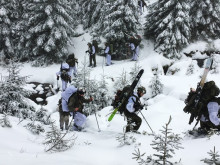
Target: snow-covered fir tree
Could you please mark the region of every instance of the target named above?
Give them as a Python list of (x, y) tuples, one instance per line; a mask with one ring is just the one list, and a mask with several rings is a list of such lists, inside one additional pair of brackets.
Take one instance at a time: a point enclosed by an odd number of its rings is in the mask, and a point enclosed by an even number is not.
[(220, 158), (219, 160), (220, 156), (218, 153), (217, 151), (216, 153), (215, 146), (213, 152), (211, 149), (209, 153), (208, 151), (208, 153), (211, 158), (210, 159), (206, 158), (201, 160), (202, 161), (206, 164), (213, 165), (219, 165), (220, 163)]
[(25, 128), (26, 126), (26, 129), (30, 131), (34, 134), (35, 134), (39, 135), (42, 131), (42, 133), (45, 132), (45, 131), (42, 125), (37, 123), (34, 121), (33, 121), (29, 123), (24, 126)]
[(180, 163), (174, 163), (169, 161), (168, 159), (172, 158), (175, 153), (175, 150), (182, 149), (180, 141), (183, 138), (179, 137), (179, 134), (175, 134), (170, 131), (173, 129), (169, 129), (168, 126), (170, 124), (171, 120), (171, 115), (168, 122), (168, 123), (165, 124), (165, 126), (163, 126), (163, 130), (160, 130), (162, 134), (156, 135), (157, 134), (153, 134), (154, 138), (151, 145), (154, 147), (151, 147), (157, 151), (157, 154), (152, 154), (158, 159), (153, 159), (152, 156), (147, 156), (147, 158), (146, 159), (142, 158), (145, 154), (141, 154), (139, 150), (139, 149), (134, 153), (132, 154), (136, 156), (133, 158), (137, 160), (135, 161), (139, 161), (139, 165), (166, 165), (170, 164), (171, 165), (173, 164), (180, 165)]
[(12, 2), (5, 0), (1, 0), (0, 3), (0, 53), (2, 50), (3, 55), (7, 58), (9, 58), (14, 55), (13, 40), (13, 34), (12, 29), (13, 21), (11, 17), (12, 15), (11, 7)]
[(2, 117), (1, 119), (0, 117), (0, 125), (3, 127), (10, 127), (8, 128), (12, 127), (12, 126), (8, 117), (8, 114), (6, 113), (4, 113)]
[(216, 57), (217, 58), (213, 58), (212, 72), (210, 73), (213, 73), (218, 74), (219, 72), (219, 68), (220, 64), (219, 66), (220, 62), (220, 58)]
[(23, 77), (19, 75), (21, 64), (10, 61), (10, 64), (6, 66), (9, 75), (6, 77), (4, 81), (0, 82), (0, 105), (1, 103), (0, 109), (0, 113), (6, 113), (10, 115), (18, 117), (22, 119), (28, 118), (33, 119), (34, 117), (35, 108), (28, 103), (28, 99), (26, 97), (30, 95), (30, 91), (29, 91), (23, 88), (26, 83), (27, 76)]
[(136, 142), (136, 138), (132, 135), (127, 133), (123, 133), (119, 134), (117, 137), (116, 135), (116, 140), (120, 143), (119, 146), (130, 145)]
[(186, 73), (186, 75), (192, 75), (194, 73), (195, 67), (194, 69), (194, 64), (192, 62), (188, 67)]
[(158, 68), (156, 72), (154, 75), (149, 84), (149, 88), (151, 89), (151, 93), (152, 97), (158, 96), (157, 95), (162, 93), (163, 92), (163, 88), (164, 86), (161, 82), (159, 77), (159, 73)]
[(50, 130), (46, 132), (46, 135), (45, 140), (43, 144), (46, 146), (45, 151), (48, 152), (58, 152), (65, 151), (72, 147), (74, 145), (76, 138), (75, 134), (71, 134), (70, 137), (66, 137), (68, 131), (64, 134), (62, 134), (58, 128), (56, 126), (54, 122), (53, 121), (50, 125)]
[(154, 142), (153, 140), (151, 145), (154, 147), (151, 147), (157, 151), (157, 154), (153, 154), (158, 158), (154, 160), (159, 164), (166, 165), (167, 163), (171, 163), (168, 159), (172, 158), (175, 153), (175, 149), (179, 149), (183, 148), (180, 146), (181, 144), (180, 142), (182, 138), (178, 136), (180, 135), (179, 134), (175, 134), (170, 131), (173, 130), (168, 128), (168, 127), (170, 123), (172, 118), (171, 119), (171, 115), (168, 123), (165, 124), (165, 126), (163, 126), (163, 130), (160, 130), (162, 134), (163, 135), (156, 135), (155, 133), (154, 138), (155, 139)]
[[(141, 66), (137, 63), (139, 62), (135, 62), (133, 67), (131, 68), (131, 72), (129, 73), (131, 78), (130, 82), (133, 82), (135, 79), (137, 75), (141, 69)], [(137, 88), (141, 82), (141, 81), (140, 79), (137, 85)]]
[(42, 124), (47, 125), (51, 124), (51, 120), (50, 113), (48, 116), (48, 111), (49, 110), (45, 109), (42, 105), (40, 109), (36, 111), (34, 120), (37, 121), (41, 122)]
[(118, 78), (117, 76), (116, 82), (115, 80), (114, 86), (117, 92), (118, 89), (122, 90), (125, 86), (130, 85), (130, 82), (128, 74), (124, 69), (121, 74), (120, 74)]
[(192, 34), (192, 39), (195, 41), (202, 39), (203, 40), (214, 39), (219, 38), (220, 34), (220, 5), (219, 0), (202, 0), (198, 1), (190, 0), (191, 7), (190, 10), (190, 22)]
[(103, 73), (101, 81), (94, 80), (90, 79), (90, 75), (91, 69), (87, 67), (86, 59), (86, 55), (83, 64), (82, 62), (82, 67), (79, 67), (77, 76), (72, 83), (72, 85), (73, 85), (79, 89), (83, 89), (86, 91), (85, 98), (93, 97), (93, 99), (92, 103), (86, 104), (84, 106), (84, 112), (87, 116), (88, 115), (95, 113), (95, 112), (100, 110), (106, 106), (110, 104), (110, 97), (108, 94), (107, 84), (105, 79), (105, 75)]
[(80, 8), (79, 13), (81, 20), (82, 25), (83, 23), (84, 28), (89, 28), (93, 25), (97, 23), (98, 20), (99, 22), (99, 16), (100, 12), (99, 9), (101, 5), (102, 7), (103, 1), (93, 0), (87, 1), (89, 0), (79, 0), (78, 3)]
[(33, 65), (37, 66), (50, 64), (54, 62), (59, 63), (65, 59), (68, 52), (67, 45), (72, 42), (70, 37), (73, 36), (75, 32), (73, 28), (74, 19), (72, 15), (72, 10), (71, 6), (67, 0), (59, 1), (61, 0), (56, 0), (52, 1), (48, 0), (33, 0), (25, 3), (25, 11), (23, 19), (27, 20), (26, 21), (25, 46), (29, 53), (26, 56), (30, 56), (30, 60), (35, 61)]
[(127, 48), (126, 44), (131, 36), (133, 36), (138, 33), (137, 32), (140, 26), (139, 17), (136, 4), (137, 5), (135, 1), (127, 0), (121, 0), (115, 1), (111, 0), (111, 1), (105, 3), (105, 5), (102, 9), (102, 14), (96, 27), (94, 30), (95, 33), (104, 37), (109, 43), (113, 43), (114, 54), (116, 55), (115, 57), (119, 59), (128, 58), (127, 55)]
[(191, 36), (189, 20), (189, 4), (184, 0), (162, 0), (156, 2), (149, 6), (149, 12), (146, 18), (145, 31), (145, 35), (148, 39), (152, 39), (155, 43), (155, 49), (166, 57), (169, 58), (173, 58), (177, 59), (181, 57), (180, 52), (185, 46), (189, 44)]
[(103, 108), (108, 106), (109, 104), (110, 106), (110, 99), (111, 99), (108, 93), (108, 85), (106, 81), (106, 77), (103, 72), (102, 78), (98, 83), (98, 89), (96, 97), (100, 102), (100, 106), (102, 106), (99, 108), (103, 109)]

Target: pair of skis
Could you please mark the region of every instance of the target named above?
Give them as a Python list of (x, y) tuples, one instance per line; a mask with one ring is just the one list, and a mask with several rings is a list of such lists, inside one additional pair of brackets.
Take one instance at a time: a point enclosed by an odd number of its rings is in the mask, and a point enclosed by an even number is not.
[(127, 102), (127, 101), (129, 98), (133, 93), (133, 91), (138, 83), (141, 77), (144, 72), (144, 71), (142, 68), (137, 75), (135, 79), (131, 85), (127, 95), (125, 96), (127, 97), (124, 97), (120, 105), (114, 109), (109, 118), (108, 119), (109, 123), (111, 121), (117, 112), (118, 111), (120, 111), (122, 107), (125, 107), (125, 105)]

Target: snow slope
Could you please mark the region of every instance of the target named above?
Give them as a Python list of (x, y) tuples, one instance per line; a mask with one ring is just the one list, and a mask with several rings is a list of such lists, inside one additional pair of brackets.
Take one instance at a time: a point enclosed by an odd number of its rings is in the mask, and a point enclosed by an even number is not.
[[(86, 128), (86, 132), (70, 132), (70, 134), (75, 134), (77, 138), (74, 146), (67, 151), (58, 153), (48, 153), (44, 152), (45, 146), (42, 144), (45, 138), (45, 133), (38, 135), (33, 135), (23, 127), (28, 121), (19, 122), (18, 118), (10, 117), (12, 128), (6, 128), (0, 127), (0, 165), (12, 165), (16, 164), (21, 165), (49, 165), (105, 165), (134, 165), (138, 164), (132, 157), (135, 150), (139, 148), (142, 153), (146, 152), (146, 155), (153, 155), (155, 152), (150, 145), (154, 137), (148, 135), (138, 134), (129, 134), (137, 139), (130, 145), (121, 146), (116, 139), (123, 131), (123, 127), (127, 124), (123, 116), (118, 115), (109, 123), (107, 120), (112, 107), (106, 107), (97, 113), (98, 121), (102, 132), (98, 132), (95, 116), (92, 115), (87, 118)], [(197, 83), (198, 83), (203, 72), (203, 68), (199, 68), (194, 60), (195, 68), (195, 73), (187, 77), (186, 72), (188, 66), (193, 61), (189, 58), (183, 57), (180, 61), (172, 61), (165, 58), (153, 51), (153, 46), (149, 41), (143, 40), (144, 48), (141, 50), (138, 64), (144, 69), (144, 73), (141, 79), (141, 84), (147, 88), (147, 92), (151, 91), (148, 86), (150, 81), (153, 76), (151, 69), (157, 66), (161, 72), (160, 79), (164, 85), (164, 89), (163, 93), (147, 101), (148, 105), (147, 110), (142, 110), (143, 114), (152, 128), (154, 132), (159, 133), (162, 128), (168, 121), (171, 114), (172, 120), (170, 126), (173, 132), (180, 134), (183, 139), (182, 144), (183, 149), (177, 151), (172, 161), (181, 161), (183, 165), (200, 165), (205, 164), (199, 160), (208, 157), (207, 151), (213, 150), (215, 145), (217, 151), (220, 151), (220, 145), (219, 136), (215, 135), (210, 138), (193, 139), (193, 138), (184, 136), (184, 132), (193, 128), (195, 121), (192, 125), (188, 125), (189, 115), (183, 112), (184, 102), (190, 87), (196, 88)], [(129, 73), (135, 63), (128, 60), (118, 61), (113, 61), (114, 65), (106, 67), (104, 57), (97, 57), (97, 67), (92, 69), (91, 74), (91, 79), (99, 79), (103, 73), (109, 78), (107, 80), (109, 88), (109, 92), (113, 97), (114, 87), (114, 83), (111, 78), (112, 76), (115, 80), (124, 70)], [(59, 69), (60, 65), (54, 65), (43, 68), (35, 68), (30, 66), (30, 64), (24, 64), (24, 68), (20, 71), (22, 75), (31, 75), (29, 81), (47, 82), (56, 85), (56, 78), (55, 74)], [(70, 48), (70, 52), (74, 52), (79, 61), (79, 68), (85, 58), (88, 62), (88, 56), (84, 53), (87, 48), (87, 44), (90, 40), (90, 34), (86, 33), (75, 40), (74, 47)], [(59, 115), (56, 109), (56, 105), (60, 97), (61, 93), (48, 98), (48, 104), (44, 107), (52, 114), (52, 118), (56, 121), (56, 125), (59, 126)], [(162, 66), (170, 64), (174, 62), (171, 68), (179, 68), (179, 71), (173, 75), (164, 75), (162, 71)], [(214, 80), (220, 88), (219, 78), (219, 74), (208, 74), (208, 80)], [(152, 133), (144, 119), (140, 128), (140, 132), (146, 131), (148, 133)], [(188, 47), (188, 51), (192, 50), (196, 47), (197, 50), (205, 48), (198, 43)], [(6, 71), (1, 66), (1, 74), (6, 76)], [(148, 92), (144, 97), (146, 98), (150, 97)], [(38, 108), (40, 106), (34, 105)]]

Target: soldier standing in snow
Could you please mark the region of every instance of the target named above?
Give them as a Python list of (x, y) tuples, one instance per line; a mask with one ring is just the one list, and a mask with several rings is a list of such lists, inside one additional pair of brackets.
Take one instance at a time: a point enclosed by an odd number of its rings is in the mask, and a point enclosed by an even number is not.
[(106, 65), (109, 66), (111, 65), (111, 60), (110, 47), (108, 43), (106, 41), (105, 44), (105, 50), (104, 51), (106, 55)]
[(92, 60), (94, 63), (93, 67), (96, 67), (96, 58), (95, 54), (96, 54), (95, 46), (90, 43), (86, 44), (88, 45), (88, 51), (87, 49), (86, 53), (89, 53), (89, 63), (90, 61), (89, 67), (92, 67)]
[(65, 90), (67, 87), (68, 82), (71, 82), (71, 75), (69, 65), (66, 63), (62, 63), (61, 66), (60, 71), (56, 73), (57, 77), (57, 79), (58, 81), (60, 76), (61, 77), (62, 85), (62, 91), (66, 91)]
[[(68, 101), (71, 96), (75, 93), (77, 92), (77, 88), (74, 87), (74, 86), (70, 86), (63, 92), (62, 92), (60, 101), (59, 102), (60, 107), (59, 105), (60, 119), (60, 129), (63, 130), (64, 128), (64, 123), (65, 125), (65, 130), (68, 130), (69, 126), (69, 119), (70, 111), (68, 107)], [(74, 111), (73, 109), (72, 111)]]
[(138, 111), (142, 109), (143, 109), (143, 105), (141, 104), (140, 99), (146, 92), (146, 89), (143, 87), (138, 87), (137, 92), (138, 93), (134, 93), (128, 100), (128, 102), (126, 106), (126, 111), (125, 109), (124, 113), (127, 119), (127, 124), (125, 132), (137, 132), (137, 131), (141, 125), (142, 121), (142, 119), (135, 113)]
[(138, 38), (136, 38), (132, 36), (130, 39), (130, 45), (129, 45), (131, 49), (132, 53), (132, 59), (130, 60), (135, 61), (137, 61), (139, 54), (139, 45), (141, 41), (141, 40), (140, 36), (137, 35), (136, 37)]

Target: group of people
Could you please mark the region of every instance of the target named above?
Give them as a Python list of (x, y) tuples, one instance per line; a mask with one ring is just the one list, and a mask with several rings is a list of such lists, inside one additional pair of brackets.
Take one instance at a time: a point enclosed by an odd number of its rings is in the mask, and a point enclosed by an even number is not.
[[(69, 116), (73, 116), (74, 120), (73, 126), (71, 129), (75, 131), (81, 131), (84, 126), (86, 121), (86, 117), (83, 112), (83, 104), (93, 101), (93, 98), (91, 97), (87, 99), (84, 98), (85, 91), (81, 89), (78, 89), (73, 86), (69, 86), (62, 94), (62, 97), (60, 103), (61, 104), (60, 109), (60, 129), (62, 130), (65, 128), (67, 131), (69, 128)], [(217, 87), (215, 91), (211, 91), (209, 92), (214, 93), (208, 100), (200, 99), (204, 101), (203, 102), (202, 114), (200, 119), (200, 126), (198, 130), (207, 133), (211, 129), (216, 129), (220, 131), (220, 97), (216, 97), (219, 95), (219, 90)], [(141, 103), (140, 98), (146, 93), (146, 89), (142, 86), (137, 88), (137, 91), (132, 94), (127, 101), (125, 108), (123, 111), (125, 118), (126, 116), (127, 123), (125, 133), (129, 132), (133, 132), (138, 133), (138, 129), (139, 129), (142, 123), (142, 119), (138, 116), (138, 112), (143, 109), (144, 105)]]
[[(60, 129), (62, 130), (66, 129), (64, 130), (80, 131), (84, 128), (86, 120), (86, 116), (83, 111), (84, 105), (82, 104), (87, 103), (89, 103), (93, 101), (93, 97), (87, 98), (89, 99), (84, 98), (85, 91), (82, 89), (78, 89), (72, 85), (68, 87), (67, 87), (65, 91), (63, 91), (61, 95), (61, 100), (60, 98), (59, 103), (60, 125)], [(146, 93), (146, 89), (143, 87), (139, 87), (128, 100), (126, 106), (126, 110), (124, 110), (124, 114), (127, 119), (127, 124), (125, 132), (137, 132), (137, 131), (141, 125), (142, 121), (140, 117), (135, 113), (144, 108), (143, 107), (142, 103), (141, 105), (140, 98)], [(74, 123), (72, 127), (73, 128), (69, 128), (70, 124), (69, 119), (71, 115), (74, 120)]]
[[(62, 97), (60, 103), (60, 127), (63, 131), (65, 124), (65, 128), (67, 131), (69, 124), (69, 115), (73, 116), (74, 120), (74, 125), (72, 129), (75, 130), (80, 131), (85, 123), (86, 117), (83, 113), (83, 103), (88, 103), (94, 100), (92, 97), (85, 99), (84, 97), (85, 91), (81, 89), (77, 89), (76, 87), (72, 86), (67, 87), (67, 83), (71, 81), (72, 76), (76, 76), (77, 72), (76, 65), (78, 62), (74, 55), (75, 54), (70, 54), (67, 59), (66, 62), (61, 64), (60, 71), (56, 73), (58, 81), (61, 76), (62, 84)], [(205, 84), (200, 101), (202, 106), (201, 113), (199, 117), (200, 125), (199, 130), (202, 132), (206, 132), (212, 129), (216, 129), (220, 130), (220, 97), (218, 97), (220, 91), (213, 81), (205, 83)], [(143, 107), (139, 99), (146, 93), (146, 89), (143, 87), (139, 87), (127, 101), (127, 104), (123, 111), (125, 116), (127, 119), (127, 124), (125, 132), (137, 132), (140, 126), (141, 126), (142, 120), (137, 114)], [(133, 52), (132, 60), (137, 60), (139, 48), (139, 44), (135, 43), (138, 41), (134, 37), (130, 37), (130, 46)], [(91, 56), (90, 61), (90, 66), (92, 66), (92, 60), (96, 67), (95, 52), (96, 47), (89, 43), (89, 48), (88, 52)], [(110, 45), (106, 41), (104, 51), (106, 55), (107, 59), (107, 65), (111, 65)], [(189, 96), (195, 93), (195, 91), (191, 89)], [(188, 97), (185, 102), (187, 105), (189, 101), (189, 97)], [(216, 88), (208, 88), (212, 85), (212, 86)]]
[[(128, 45), (130, 49), (131, 53), (132, 51), (132, 56), (131, 60), (133, 61), (137, 61), (139, 56), (139, 51), (140, 47), (139, 46), (141, 41), (141, 37), (138, 35), (134, 36), (131, 36), (128, 41), (129, 41)], [(89, 54), (89, 67), (96, 67), (96, 55), (98, 51), (98, 45), (96, 40), (93, 40), (92, 43), (90, 42), (86, 45), (88, 45), (88, 50), (85, 52)], [(105, 42), (104, 45), (105, 45), (104, 52), (106, 59), (106, 66), (110, 66), (112, 63), (113, 48), (113, 44), (109, 42)]]

